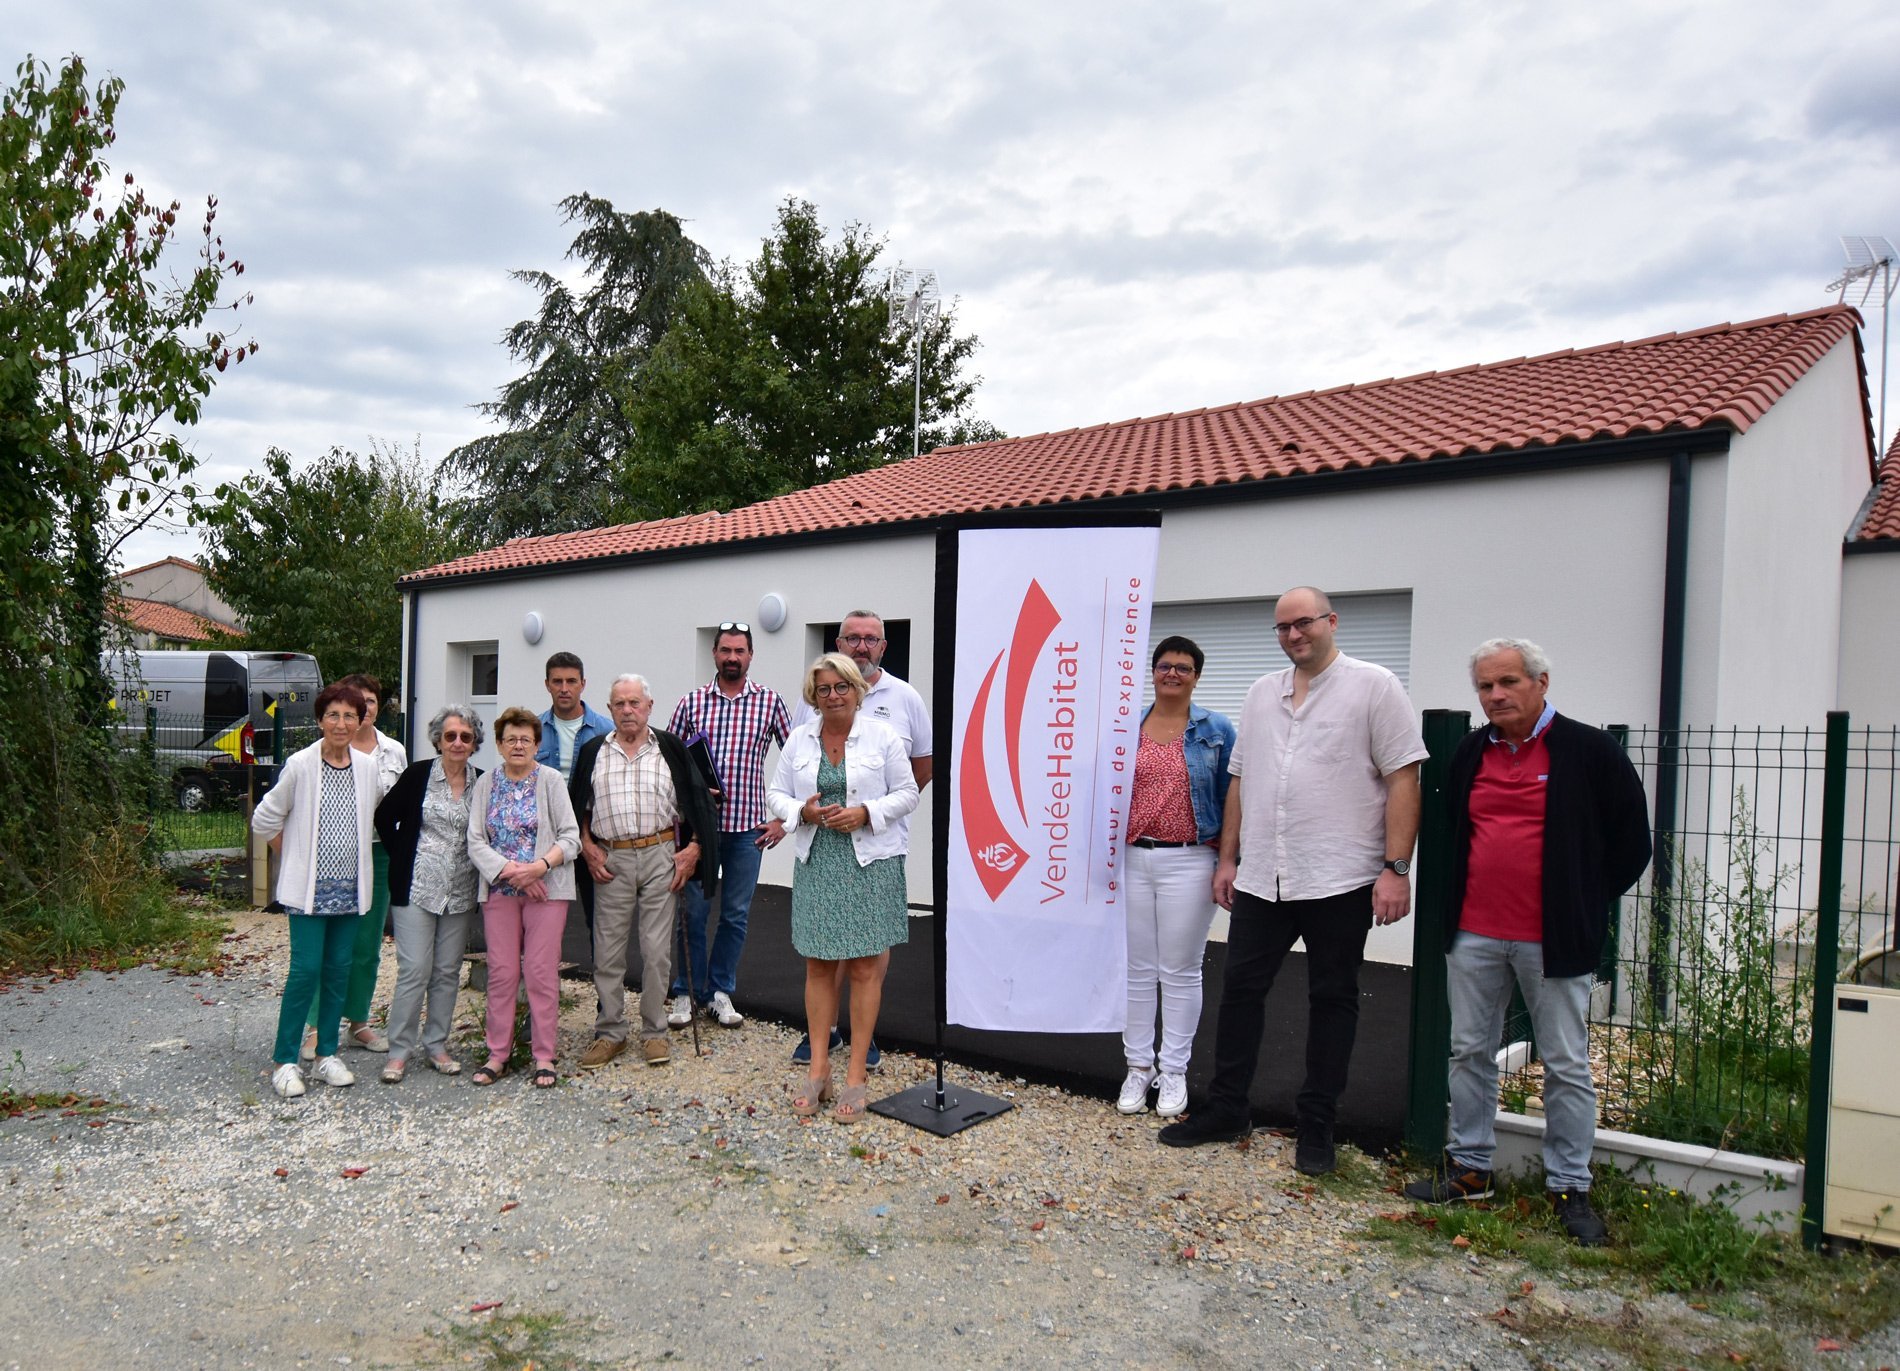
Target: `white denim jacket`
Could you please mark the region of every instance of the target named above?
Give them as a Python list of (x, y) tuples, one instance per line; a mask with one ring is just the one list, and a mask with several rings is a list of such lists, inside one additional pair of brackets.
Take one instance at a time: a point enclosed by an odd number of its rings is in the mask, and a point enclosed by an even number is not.
[[(860, 866), (882, 858), (904, 855), (908, 833), (893, 822), (913, 812), (920, 799), (905, 740), (888, 725), (860, 714), (855, 718), (845, 747), (846, 805), (864, 805), (870, 823), (850, 834)], [(822, 721), (815, 719), (796, 728), (784, 744), (776, 775), (767, 789), (767, 807), (795, 839), (795, 855), (799, 861), (807, 861), (816, 829), (801, 822), (800, 812), (806, 800), (818, 792), (818, 773), (823, 755), (819, 732)]]

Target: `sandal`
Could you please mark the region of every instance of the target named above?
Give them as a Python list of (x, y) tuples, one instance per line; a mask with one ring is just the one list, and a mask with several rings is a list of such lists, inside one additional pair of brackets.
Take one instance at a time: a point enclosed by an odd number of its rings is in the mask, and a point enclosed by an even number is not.
[(490, 1086), (506, 1073), (506, 1062), (490, 1060), (474, 1072), (471, 1078), (473, 1084), (477, 1086)]
[(391, 1058), (384, 1067), (380, 1075), (380, 1079), (383, 1084), (391, 1085), (400, 1083), (403, 1079), (406, 1067), (404, 1060), (397, 1058)]
[(445, 1055), (428, 1057), (428, 1065), (435, 1071), (441, 1074), (452, 1076), (460, 1074), (463, 1068), (461, 1063), (453, 1057)]
[(837, 1096), (837, 1102), (832, 1112), (832, 1118), (838, 1123), (853, 1124), (863, 1119), (867, 1111), (868, 1084), (847, 1084)]
[(558, 1075), (552, 1064), (537, 1065), (532, 1075), (531, 1080), (534, 1087), (540, 1089), (550, 1088), (558, 1084)]
[(809, 1077), (802, 1092), (791, 1101), (791, 1112), (798, 1117), (813, 1117), (819, 1113), (825, 1102), (833, 1098), (834, 1090), (831, 1078), (827, 1074), (825, 1078)]

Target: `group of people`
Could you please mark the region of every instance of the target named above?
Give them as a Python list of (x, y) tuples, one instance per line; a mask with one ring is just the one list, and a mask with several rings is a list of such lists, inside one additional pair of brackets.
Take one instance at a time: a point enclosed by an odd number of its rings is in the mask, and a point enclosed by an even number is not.
[[(843, 620), (837, 647), (808, 666), (796, 715), (778, 693), (751, 680), (751, 626), (727, 621), (714, 630), (714, 679), (680, 700), (666, 729), (651, 723), (654, 701), (645, 678), (626, 673), (611, 683), (604, 716), (584, 703), (585, 667), (575, 654), (557, 651), (546, 663), (549, 710), (504, 709), (493, 723), (502, 766), (486, 774), (469, 760), (485, 741), (483, 720), (469, 705), (444, 705), (426, 729), (435, 757), (411, 765), (399, 744), (374, 729), (381, 683), (356, 675), (329, 685), (315, 701), (320, 740), (292, 757), (255, 812), (254, 827), (280, 855), (276, 897), (289, 919), (291, 956), (274, 1055), (273, 1089), (287, 1098), (306, 1092), (305, 1070), (332, 1087), (354, 1083), (342, 1047), (387, 1054), (380, 1080), (400, 1084), (418, 1051), (436, 1072), (461, 1073), (448, 1041), (469, 933), (479, 909), (488, 969), (485, 1058), (471, 1080), (488, 1086), (505, 1074), (514, 1051), (517, 993), (526, 992), (533, 1085), (556, 1085), (559, 958), (571, 903), (580, 902), (592, 941), (598, 1011), (582, 1070), (612, 1063), (635, 1038), (625, 994), (629, 943), (637, 939), (641, 962), (637, 1039), (642, 1060), (655, 1067), (670, 1061), (669, 1032), (702, 1011), (729, 1028), (744, 1023), (732, 1000), (761, 853), (790, 837), (796, 847), (792, 942), (805, 959), (809, 1035), (794, 1057), (809, 1070), (793, 1110), (854, 1122), (866, 1112), (866, 1073), (877, 1057), (873, 1034), (890, 947), (907, 939), (906, 823), (930, 777), (931, 730), (920, 695), (881, 665), (887, 645), (880, 616), (861, 610)], [(393, 923), (399, 968), (385, 1037), (369, 1021), (386, 920)], [(841, 1090), (832, 1080), (843, 986), (849, 982), (851, 1035)], [(675, 914), (684, 914), (685, 954), (674, 958)], [(775, 744), (781, 758), (768, 786), (764, 761)]]
[[(880, 616), (860, 610), (843, 620), (836, 647), (806, 668), (798, 711), (750, 678), (751, 628), (729, 621), (714, 631), (714, 679), (681, 699), (665, 730), (650, 724), (653, 700), (643, 677), (616, 678), (604, 717), (585, 705), (582, 662), (565, 651), (547, 661), (548, 712), (507, 709), (495, 721), (503, 767), (489, 776), (470, 765), (483, 725), (467, 706), (445, 706), (428, 726), (437, 757), (405, 768), (374, 728), (377, 683), (348, 677), (318, 696), (319, 742), (292, 758), (257, 812), (256, 828), (283, 849), (278, 898), (290, 917), (292, 962), (280, 1018), (274, 1084), (282, 1095), (302, 1094), (298, 1029), (313, 1024), (303, 1054), (326, 1084), (350, 1084), (339, 1044), (389, 1053), (382, 1080), (399, 1082), (418, 1044), (434, 1070), (460, 1071), (446, 1044), (460, 962), (475, 909), (481, 908), (489, 962), (487, 1058), (473, 1080), (491, 1084), (512, 1054), (517, 985), (526, 984), (535, 1085), (554, 1085), (557, 963), (570, 900), (580, 898), (592, 933), (598, 1013), (582, 1069), (604, 1067), (629, 1046), (624, 987), (629, 938), (641, 949), (640, 1054), (655, 1067), (669, 1061), (668, 1034), (701, 1010), (729, 1028), (744, 1022), (732, 999), (761, 852), (793, 838), (792, 945), (806, 960), (806, 1081), (791, 1101), (794, 1113), (861, 1119), (889, 950), (907, 939), (906, 823), (931, 778), (932, 725), (917, 690), (880, 667), (886, 645)], [(1152, 650), (1152, 702), (1142, 718), (1126, 829), (1127, 1004), (1121, 1113), (1157, 1112), (1162, 1144), (1185, 1147), (1245, 1137), (1270, 988), (1295, 941), (1305, 944), (1308, 994), (1304, 1081), (1296, 1100), (1296, 1167), (1309, 1175), (1335, 1168), (1334, 1126), (1357, 1031), (1360, 970), (1370, 929), (1408, 916), (1425, 747), (1405, 689), (1390, 671), (1339, 652), (1336, 614), (1325, 592), (1303, 585), (1277, 597), (1273, 632), (1290, 665), (1253, 683), (1236, 722), (1192, 702), (1206, 656), (1189, 638), (1166, 636)], [(1460, 744), (1447, 790), (1456, 849), (1448, 953), (1452, 1025), (1450, 1145), (1440, 1165), (1405, 1191), (1419, 1202), (1448, 1203), (1491, 1195), (1498, 1037), (1513, 987), (1524, 995), (1545, 1067), (1545, 1178), (1562, 1224), (1579, 1243), (1602, 1243), (1606, 1233), (1588, 1198), (1596, 1110), (1586, 1032), (1589, 996), (1612, 902), (1638, 880), (1651, 855), (1646, 801), (1636, 773), (1610, 735), (1559, 715), (1548, 702), (1549, 660), (1531, 641), (1497, 637), (1472, 653), (1471, 679), (1488, 722)], [(1188, 1113), (1187, 1065), (1203, 1006), (1202, 960), (1217, 904), (1230, 914), (1213, 1068), (1205, 1099)], [(399, 969), (386, 1042), (367, 1021), (386, 902), (393, 902)], [(673, 967), (675, 900), (685, 900), (686, 955)], [(850, 986), (849, 1048), (836, 1023), (845, 984)], [(846, 1055), (841, 1088), (831, 1059)]]

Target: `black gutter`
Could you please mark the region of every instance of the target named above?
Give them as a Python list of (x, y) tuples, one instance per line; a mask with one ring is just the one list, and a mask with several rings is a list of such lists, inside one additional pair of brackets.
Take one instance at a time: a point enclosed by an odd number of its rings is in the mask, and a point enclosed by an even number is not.
[(949, 513), (931, 518), (831, 528), (628, 553), (586, 559), (452, 574), (406, 583), (412, 589), (445, 587), (614, 569), (769, 550), (931, 535), (962, 520), (1044, 516), (1051, 511), (1184, 509), (1265, 500), (1328, 495), (1358, 490), (1581, 468), (1727, 451), (1734, 433), (1723, 426), (1706, 429), (1585, 442), (1571, 442), (1530, 449), (1416, 459), (1367, 467), (1262, 478), (1177, 489), (1139, 491), (1122, 495)]
[[(1663, 946), (1670, 932), (1670, 893), (1675, 872), (1675, 820), (1679, 791), (1683, 684), (1686, 643), (1686, 608), (1689, 567), (1689, 527), (1691, 484), (1691, 455), (1680, 449), (1671, 454), (1666, 519), (1657, 746), (1652, 911)], [(1662, 960), (1651, 959), (1650, 990), (1658, 1007), (1666, 1004), (1669, 989)]]
[(419, 634), (418, 629), (421, 592), (420, 587), (409, 590), (409, 637), (406, 655), (406, 678), (405, 742), (413, 755), (415, 734), (415, 713), (418, 698), (416, 680)]
[(1878, 538), (1848, 541), (1843, 544), (1843, 556), (1900, 552), (1900, 538)]

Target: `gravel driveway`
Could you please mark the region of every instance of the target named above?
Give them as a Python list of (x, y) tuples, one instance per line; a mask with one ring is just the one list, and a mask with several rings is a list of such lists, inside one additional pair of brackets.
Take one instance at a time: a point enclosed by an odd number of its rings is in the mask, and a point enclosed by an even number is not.
[[(0, 994), (0, 1087), (79, 1096), (79, 1113), (50, 1108), (0, 1123), (0, 1367), (165, 1367), (455, 1364), (455, 1331), (507, 1316), (560, 1316), (559, 1351), (607, 1366), (828, 1366), (868, 1357), (887, 1365), (1486, 1367), (1616, 1364), (1536, 1352), (1495, 1312), (1521, 1292), (1519, 1270), (1452, 1256), (1408, 1257), (1358, 1237), (1370, 1215), (1397, 1203), (1364, 1178), (1312, 1185), (1291, 1170), (1291, 1145), (1278, 1138), (1181, 1154), (1155, 1145), (1153, 1116), (1123, 1120), (1107, 1102), (953, 1068), (953, 1079), (1015, 1099), (1005, 1116), (944, 1140), (874, 1116), (855, 1128), (791, 1116), (793, 1030), (753, 1020), (737, 1031), (702, 1025), (703, 1056), (679, 1032), (669, 1068), (628, 1061), (538, 1092), (516, 1073), (487, 1090), (421, 1070), (394, 1088), (375, 1081), (384, 1058), (347, 1053), (360, 1083), (281, 1102), (268, 1090), (268, 1057), (283, 969), (282, 920), (240, 915), (222, 974), (185, 978), (153, 970), (14, 984)], [(586, 983), (563, 982), (562, 1064), (571, 1065), (588, 1038), (593, 998)], [(929, 1064), (892, 1053), (875, 1094), (925, 1078)], [(478, 998), (462, 996), (457, 1052), (472, 1065)], [(1878, 1366), (1856, 1350), (1821, 1364)], [(376, 1003), (387, 1003), (392, 955)]]

